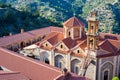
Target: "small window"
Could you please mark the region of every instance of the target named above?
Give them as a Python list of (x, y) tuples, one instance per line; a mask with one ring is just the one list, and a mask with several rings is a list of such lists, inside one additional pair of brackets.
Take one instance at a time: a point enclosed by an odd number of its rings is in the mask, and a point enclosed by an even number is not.
[(60, 45), (61, 48), (63, 48), (63, 45)]
[(94, 45), (93, 44), (93, 39), (90, 39), (90, 44)]
[(93, 29), (93, 26), (91, 26), (91, 29)]
[(80, 53), (80, 50), (77, 50), (77, 53)]
[(70, 31), (69, 33), (69, 37), (71, 35)]
[(46, 48), (48, 46), (47, 42), (46, 44)]

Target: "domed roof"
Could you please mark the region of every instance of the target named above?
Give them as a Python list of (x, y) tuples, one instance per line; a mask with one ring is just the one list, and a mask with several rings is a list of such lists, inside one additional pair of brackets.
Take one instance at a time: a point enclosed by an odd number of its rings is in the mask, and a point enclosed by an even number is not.
[(80, 27), (78, 26), (83, 27), (86, 25), (82, 22), (82, 21), (75, 17), (73, 17), (69, 19), (63, 23), (64, 26), (69, 27)]

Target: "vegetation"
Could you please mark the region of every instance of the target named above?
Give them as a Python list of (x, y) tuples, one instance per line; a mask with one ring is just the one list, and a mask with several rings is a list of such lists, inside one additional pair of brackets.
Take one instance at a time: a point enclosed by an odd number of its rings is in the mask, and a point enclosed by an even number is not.
[(0, 36), (8, 35), (10, 31), (11, 32), (14, 34), (19, 33), (20, 29), (23, 28), (27, 31), (30, 30), (53, 25), (54, 26), (62, 26), (62, 22), (66, 21), (66, 20), (74, 15), (79, 18), (85, 23), (87, 28), (87, 17), (90, 11), (94, 11), (93, 10), (98, 12), (98, 17), (100, 21), (100, 31), (103, 32), (112, 32), (116, 34), (118, 34), (120, 33), (120, 29), (119, 27), (120, 23), (119, 18), (120, 20), (120, 2), (116, 0), (29, 0), (31, 1), (25, 0), (0, 0), (0, 19), (1, 25), (0, 23), (0, 28), (2, 31), (0, 32)]
[(117, 77), (113, 77), (112, 80), (119, 80), (119, 78)]

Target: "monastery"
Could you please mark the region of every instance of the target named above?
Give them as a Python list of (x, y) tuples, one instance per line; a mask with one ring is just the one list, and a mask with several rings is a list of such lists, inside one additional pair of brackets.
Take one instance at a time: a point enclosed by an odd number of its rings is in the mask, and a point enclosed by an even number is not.
[[(1, 50), (6, 51), (11, 51), (17, 55), (22, 54), (22, 57), (27, 56), (34, 59), (43, 64), (51, 67), (56, 66), (54, 67), (56, 70), (56, 67), (62, 70), (66, 69), (70, 72), (75, 73), (75, 75), (80, 76), (86, 77), (92, 80), (111, 80), (115, 76), (119, 76), (120, 78), (120, 35), (108, 33), (99, 33), (99, 22), (97, 19), (97, 15), (95, 12), (91, 12), (88, 18), (88, 29), (89, 30), (85, 31), (85, 24), (80, 20), (76, 17), (72, 17), (63, 23), (63, 28), (50, 26), (50, 27), (43, 28), (36, 30), (25, 32), (22, 28), (20, 34), (12, 35), (1, 38), (0, 39), (0, 45), (2, 49), (0, 49)], [(5, 65), (3, 66), (10, 67), (8, 66), (0, 61), (0, 65)], [(80, 80), (88, 80), (86, 79), (77, 79)], [(48, 80), (48, 79), (43, 78), (45, 79), (43, 80)], [(14, 70), (11, 66), (10, 68)], [(57, 79), (60, 80), (64, 80), (62, 79)], [(44, 72), (43, 70), (43, 74), (45, 74)], [(50, 79), (50, 80), (54, 80), (52, 79), (54, 78)]]

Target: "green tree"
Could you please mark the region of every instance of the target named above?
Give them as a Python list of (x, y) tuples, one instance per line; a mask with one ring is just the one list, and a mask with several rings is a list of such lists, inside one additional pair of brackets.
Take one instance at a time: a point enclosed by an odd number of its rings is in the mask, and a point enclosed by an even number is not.
[(112, 80), (119, 80), (119, 78), (117, 77), (113, 77)]

